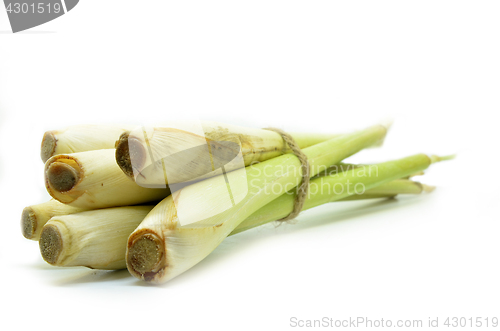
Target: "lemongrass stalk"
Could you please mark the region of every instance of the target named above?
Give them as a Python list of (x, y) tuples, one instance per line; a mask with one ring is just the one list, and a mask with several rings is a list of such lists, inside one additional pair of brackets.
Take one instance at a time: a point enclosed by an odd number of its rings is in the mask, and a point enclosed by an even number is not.
[[(357, 164), (345, 163), (341, 162), (343, 163), (336, 164), (329, 167), (324, 171), (323, 171), (319, 173), (314, 177), (318, 177), (328, 175), (334, 175), (342, 173), (346, 171), (368, 165), (369, 164)], [(409, 179), (416, 176), (420, 176), (424, 175), (424, 171), (420, 171), (418, 172), (405, 177), (404, 179)]]
[[(304, 205), (303, 211), (329, 202), (387, 197), (392, 197), (398, 194), (418, 194), (432, 191), (432, 187), (408, 180), (394, 180), (415, 172), (414, 169), (426, 169), (432, 162), (429, 157), (424, 154), (420, 154), (377, 165), (378, 174), (367, 177), (362, 170), (368, 171), (373, 165), (357, 168), (350, 171), (344, 176), (326, 176), (315, 179), (311, 182), (309, 193)], [(257, 211), (241, 223), (231, 234), (235, 234), (282, 218), (289, 214), (293, 209), (295, 194), (285, 194)], [(354, 187), (360, 184), (363, 188), (363, 194), (355, 193)], [(342, 188), (343, 192), (336, 193)]]
[[(386, 198), (392, 198), (401, 195), (416, 195), (424, 193), (428, 193), (432, 191), (434, 187), (410, 180), (402, 179), (398, 179), (387, 183), (379, 185), (360, 194), (356, 194), (345, 197), (339, 200), (335, 200), (331, 202), (340, 201), (351, 201)], [(322, 185), (321, 177), (316, 179), (312, 180), (314, 186), (315, 184)], [(245, 222), (244, 220), (237, 228), (243, 227)], [(275, 203), (279, 198), (274, 201), (271, 204)]]
[(419, 182), (414, 181), (406, 179), (398, 179), (396, 180), (392, 180), (391, 182), (380, 185), (365, 191), (364, 194), (378, 195), (408, 194), (419, 194), (424, 192), (428, 192), (428, 186)]
[[(387, 183), (381, 184), (360, 194), (353, 194), (338, 200), (332, 200), (332, 202), (339, 201), (353, 201), (386, 198), (392, 198), (402, 194), (407, 195), (420, 194), (424, 192), (429, 192), (430, 186), (409, 180), (398, 179)], [(274, 214), (260, 209), (238, 225), (238, 227), (229, 235), (233, 235), (281, 218), (279, 214), (282, 203), (287, 208), (293, 205), (295, 195), (284, 194), (280, 197), (269, 204), (267, 210), (273, 210)], [(309, 194), (304, 205), (304, 210), (308, 209), (314, 204), (314, 200), (319, 199), (316, 192), (315, 194)], [(310, 186), (315, 187), (325, 187), (324, 177), (317, 177), (311, 180)], [(327, 194), (328, 190), (323, 193)], [(328, 185), (330, 181), (325, 184)]]
[(28, 239), (35, 240), (39, 240), (40, 234), (44, 225), (53, 217), (78, 213), (88, 209), (70, 206), (62, 203), (52, 198), (51, 200), (46, 202), (24, 208), (21, 217), (21, 227), (23, 236)]
[[(366, 194), (356, 195), (352, 195), (339, 200), (339, 202), (350, 201), (370, 200), (377, 199), (385, 199), (396, 198), (398, 194), (389, 195), (391, 194), (370, 194), (364, 193)], [(234, 234), (236, 233), (230, 233), (232, 234), (230, 235)], [(235, 229), (236, 230), (239, 228)]]
[[(69, 216), (59, 215), (54, 215), (43, 229), (39, 244), (42, 256), (48, 263), (57, 266), (83, 266), (96, 269), (122, 269), (126, 268), (125, 258), (127, 241), (129, 235), (140, 223), (153, 206), (135, 206), (131, 207), (119, 207), (97, 210), (89, 212), (73, 213)], [(384, 185), (384, 193), (380, 193), (368, 191), (360, 195), (356, 195), (349, 199), (342, 200), (355, 200), (391, 197), (401, 193), (406, 194), (417, 192), (405, 186), (414, 186), (410, 180), (406, 185), (391, 182)], [(230, 234), (233, 234), (243, 231), (238, 228)], [(46, 207), (41, 211), (46, 212)], [(39, 236), (42, 232), (40, 227)], [(316, 182), (322, 180), (318, 178)]]
[(136, 126), (118, 125), (78, 125), (76, 126), (71, 126), (63, 130), (46, 131), (44, 135), (41, 146), (41, 158), (44, 163), (52, 156), (60, 154), (67, 154), (102, 149), (110, 149), (114, 148), (116, 139), (125, 131), (131, 130)]
[(40, 252), (45, 261), (55, 266), (84, 266), (96, 269), (125, 269), (125, 250), (127, 239), (130, 234), (154, 206), (127, 206), (88, 211), (70, 215), (53, 217), (43, 228), (39, 242)]
[[(183, 188), (165, 199), (154, 208), (129, 238), (127, 248), (127, 267), (133, 276), (156, 283), (162, 283), (180, 274), (195, 265), (204, 258), (214, 249), (243, 221), (253, 213), (300, 183), (302, 174), (301, 165), (296, 155), (287, 154), (246, 168), (230, 172), (224, 178), (214, 177)], [(309, 160), (311, 177), (330, 166), (359, 151), (382, 141), (387, 131), (384, 126), (375, 126), (356, 133), (341, 136), (302, 150)], [(226, 199), (229, 193), (226, 182), (230, 184), (231, 200)]]
[(132, 205), (161, 200), (170, 194), (169, 189), (153, 189), (141, 187), (132, 181), (120, 170), (115, 161), (113, 149), (106, 149), (70, 154), (63, 154), (54, 156), (45, 163), (45, 182), (47, 190), (52, 197), (63, 203), (76, 207), (90, 209), (95, 209), (119, 206)]
[[(133, 131), (122, 134), (116, 145), (116, 161), (125, 174), (136, 181), (140, 186), (155, 187), (163, 187), (167, 184), (182, 183), (197, 179), (206, 178), (219, 174), (217, 165), (225, 167), (225, 171), (230, 171), (275, 157), (291, 151), (278, 132), (268, 130), (248, 128), (213, 122), (201, 122), (195, 125), (189, 121), (190, 128), (179, 127), (157, 127), (149, 129), (139, 128)], [(313, 134), (291, 134), (302, 149), (333, 138), (339, 135)]]

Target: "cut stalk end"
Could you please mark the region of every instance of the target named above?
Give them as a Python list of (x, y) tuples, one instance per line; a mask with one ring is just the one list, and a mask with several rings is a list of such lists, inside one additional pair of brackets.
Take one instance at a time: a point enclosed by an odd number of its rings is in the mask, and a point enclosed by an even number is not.
[(51, 187), (60, 192), (66, 192), (71, 190), (78, 182), (80, 178), (79, 170), (76, 166), (67, 163), (59, 162), (55, 162), (50, 164), (46, 172), (47, 179)]
[(126, 132), (121, 135), (119, 139), (115, 145), (116, 151), (115, 155), (117, 163), (122, 171), (130, 178), (134, 178), (134, 174), (133, 169), (132, 160), (134, 161), (134, 165), (136, 168), (140, 168), (144, 165), (146, 158), (147, 153), (141, 142), (133, 137), (130, 137), (130, 132)]
[(53, 131), (49, 131), (44, 134), (41, 146), (41, 158), (44, 163), (52, 156), (54, 155), (56, 147), (57, 141)]
[(162, 240), (155, 234), (150, 232), (142, 232), (132, 238), (129, 238), (129, 245), (127, 255), (127, 265), (130, 271), (141, 278), (147, 280), (152, 280), (158, 272), (163, 264), (164, 255), (165, 251)]
[(48, 223), (43, 229), (40, 237), (39, 244), (41, 254), (43, 258), (46, 262), (50, 264), (55, 265), (58, 260), (60, 254), (61, 254), (63, 243), (62, 237), (57, 227)]
[(31, 207), (27, 207), (23, 209), (23, 210), (21, 218), (21, 228), (23, 236), (27, 239), (32, 239), (36, 230), (37, 226), (37, 221), (36, 216), (32, 208)]

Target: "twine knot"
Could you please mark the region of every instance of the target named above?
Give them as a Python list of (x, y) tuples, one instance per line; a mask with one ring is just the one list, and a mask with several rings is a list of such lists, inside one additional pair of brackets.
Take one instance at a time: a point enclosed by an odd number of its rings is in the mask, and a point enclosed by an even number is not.
[(280, 134), (285, 143), (289, 146), (294, 155), (298, 158), (301, 164), (302, 174), (302, 179), (300, 184), (298, 188), (297, 196), (295, 198), (293, 209), (291, 213), (287, 216), (277, 221), (284, 222), (295, 218), (301, 212), (308, 193), (310, 177), (310, 169), (307, 157), (302, 151), (292, 136), (280, 129), (276, 128), (265, 128), (265, 130), (273, 131)]

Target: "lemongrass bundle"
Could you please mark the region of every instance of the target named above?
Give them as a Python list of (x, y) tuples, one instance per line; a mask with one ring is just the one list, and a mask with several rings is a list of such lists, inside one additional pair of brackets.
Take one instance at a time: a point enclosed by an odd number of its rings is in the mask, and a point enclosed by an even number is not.
[[(95, 269), (126, 269), (125, 257), (128, 237), (142, 221), (153, 206), (145, 207), (118, 207), (98, 210), (74, 215), (52, 218), (44, 229), (39, 243), (42, 255), (46, 261), (55, 266), (84, 266)], [(356, 194), (340, 201), (394, 197), (399, 194), (420, 194), (422, 190), (422, 184), (408, 180), (395, 180), (360, 194)], [(255, 213), (236, 228), (230, 235), (244, 231), (263, 224), (262, 214)], [(316, 178), (311, 181), (311, 186), (322, 185), (323, 178)], [(279, 209), (282, 202), (277, 199), (271, 203), (273, 207)], [(273, 217), (271, 214), (267, 214), (267, 220)], [(103, 261), (112, 261), (112, 263), (103, 263)], [(307, 199), (318, 199), (312, 196)], [(288, 205), (290, 201), (284, 201)], [(95, 252), (92, 256), (89, 252)]]
[(45, 182), (47, 190), (53, 198), (63, 203), (76, 207), (90, 209), (95, 209), (119, 206), (133, 205), (161, 200), (170, 194), (169, 189), (154, 189), (141, 187), (131, 180), (123, 173), (115, 162), (113, 149), (106, 149), (70, 154), (62, 154), (51, 157), (45, 164)]
[[(286, 154), (249, 167), (228, 173), (226, 178), (214, 177), (183, 188), (165, 199), (154, 208), (129, 238), (127, 248), (127, 267), (133, 276), (156, 283), (163, 283), (192, 267), (204, 258), (214, 249), (242, 222), (250, 215), (279, 197), (299, 184), (302, 176), (302, 167), (296, 155)], [(302, 150), (308, 158), (310, 170), (310, 177), (367, 147), (380, 143), (386, 135), (387, 129), (383, 126), (375, 126), (359, 132), (341, 136)], [(228, 195), (228, 185), (231, 191)]]
[[(21, 223), (23, 235), (28, 239), (39, 240), (41, 254), (48, 263), (57, 266), (84, 266), (97, 269), (120, 269), (126, 267), (135, 277), (155, 283), (163, 283), (187, 270), (203, 259), (228, 236), (283, 218), (291, 213), (296, 203), (296, 186), (302, 179), (303, 167), (280, 134), (269, 130), (251, 129), (211, 122), (145, 129), (126, 126), (102, 126), (86, 125), (70, 127), (66, 130), (46, 132), (42, 141), (41, 156), (45, 163), (45, 181), (47, 189), (55, 200), (24, 208)], [(385, 127), (378, 126), (348, 135), (291, 134), (308, 157), (311, 180), (302, 210), (330, 202), (393, 197), (399, 194), (417, 194), (431, 192), (433, 188), (408, 179), (421, 174), (431, 163), (447, 159), (421, 154), (376, 165), (356, 165), (338, 162), (362, 149), (380, 145), (387, 131)], [(176, 192), (167, 198), (169, 186), (201, 179), (206, 180), (187, 186), (171, 186)], [(156, 206), (127, 206), (163, 200)], [(370, 173), (376, 167), (376, 176)]]
[[(147, 129), (141, 128), (122, 134), (116, 145), (116, 161), (125, 174), (136, 181), (139, 185), (147, 187), (164, 187), (168, 184), (183, 183), (197, 179), (206, 178), (220, 174), (224, 171), (234, 170), (290, 152), (289, 146), (285, 143), (280, 134), (269, 130), (248, 128), (213, 122), (206, 122), (196, 123), (191, 122), (167, 127), (158, 127)], [(296, 133), (292, 135), (299, 146), (305, 148), (332, 138), (339, 135), (311, 134)]]
[(41, 158), (44, 163), (52, 156), (60, 154), (68, 154), (93, 150), (106, 149), (110, 149), (114, 148), (116, 139), (125, 131), (131, 130), (136, 126), (122, 125), (124, 126), (110, 125), (79, 125), (75, 126), (71, 126), (63, 130), (46, 131), (43, 137), (41, 147)]
[(125, 249), (128, 236), (151, 210), (154, 206), (127, 206), (88, 211), (70, 215), (53, 217), (43, 228), (39, 242), (40, 252), (45, 261), (55, 266), (84, 266), (97, 269), (121, 269), (125, 267)]
[(35, 240), (39, 240), (40, 234), (44, 225), (53, 217), (78, 213), (88, 209), (70, 206), (53, 199), (44, 203), (29, 206), (23, 209), (21, 220), (21, 228), (23, 236), (28, 239)]

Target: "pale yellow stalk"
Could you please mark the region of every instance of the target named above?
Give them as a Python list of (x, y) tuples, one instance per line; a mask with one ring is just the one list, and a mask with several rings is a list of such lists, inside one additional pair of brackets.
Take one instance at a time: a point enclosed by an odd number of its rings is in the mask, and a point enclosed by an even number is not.
[(76, 214), (53, 217), (43, 228), (39, 242), (41, 254), (45, 261), (55, 266), (84, 266), (96, 269), (120, 269), (125, 268), (125, 250), (127, 239), (130, 234), (154, 206), (129, 206), (87, 211)]
[(70, 206), (62, 203), (52, 198), (51, 200), (40, 204), (28, 206), (23, 210), (21, 218), (21, 227), (23, 235), (25, 238), (33, 240), (39, 240), (40, 234), (44, 225), (53, 217), (78, 213), (88, 209)]
[[(116, 145), (116, 161), (125, 174), (132, 178), (140, 185), (150, 187), (164, 187), (168, 184), (181, 183), (197, 179), (209, 177), (220, 174), (220, 166), (224, 166), (226, 171), (230, 171), (288, 153), (290, 149), (279, 134), (273, 131), (243, 127), (213, 122), (189, 122), (169, 127), (139, 128), (122, 135)], [(299, 146), (305, 148), (332, 138), (338, 135), (296, 133), (292, 135)]]
[(75, 207), (93, 209), (140, 204), (148, 202), (159, 201), (170, 194), (168, 189), (153, 189), (141, 187), (131, 180), (123, 173), (115, 162), (113, 149), (106, 149), (70, 154), (55, 155), (45, 163), (45, 182), (47, 190), (51, 196), (61, 202)]
[(41, 158), (44, 163), (52, 156), (60, 154), (66, 154), (103, 149), (110, 149), (114, 148), (116, 139), (125, 131), (131, 130), (136, 126), (124, 125), (78, 125), (72, 126), (62, 130), (47, 131), (44, 135), (41, 146)]

